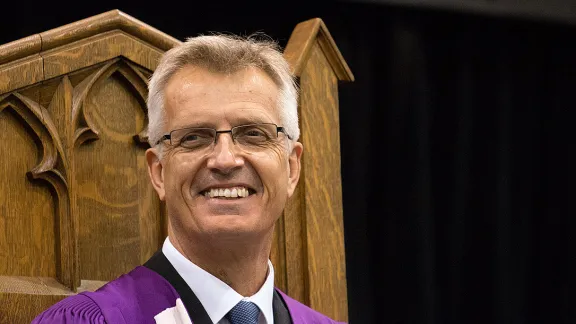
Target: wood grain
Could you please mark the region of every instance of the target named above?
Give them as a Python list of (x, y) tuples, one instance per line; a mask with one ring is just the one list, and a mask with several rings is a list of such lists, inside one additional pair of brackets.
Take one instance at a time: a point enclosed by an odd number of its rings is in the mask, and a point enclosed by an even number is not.
[(45, 79), (44, 78), (43, 61), (40, 55), (36, 54), (20, 60), (9, 62), (0, 66), (0, 94), (2, 94), (17, 89), (34, 84)]
[(0, 46), (0, 65), (4, 63), (18, 60), (27, 56), (39, 53), (41, 49), (41, 45), (42, 41), (40, 35), (36, 34), (23, 38), (19, 40), (8, 43), (4, 45)]
[(150, 70), (155, 70), (162, 52), (136, 38), (121, 31), (116, 30), (90, 37), (90, 38), (50, 50), (41, 53), (44, 60), (44, 73), (46, 79), (55, 77), (89, 66), (122, 56)]
[(82, 102), (76, 102), (77, 109), (81, 109), (82, 120), (77, 127), (88, 127), (97, 137), (90, 141), (77, 143), (75, 154), (76, 183), (78, 192), (77, 207), (79, 230), (78, 238), (79, 250), (80, 273), (81, 279), (98, 280), (112, 280), (122, 273), (127, 272), (151, 256), (160, 245), (159, 202), (148, 180), (144, 155), (144, 149), (134, 143), (133, 138), (144, 128), (145, 118), (145, 102), (141, 92), (134, 89), (145, 87), (145, 84), (136, 85), (132, 83), (139, 80), (125, 64), (116, 63), (96, 72), (98, 76), (89, 89), (77, 92), (86, 94)]
[(40, 277), (6, 277), (0, 276), (0, 307), (0, 323), (20, 324), (29, 323), (40, 313), (48, 307), (68, 296), (74, 293), (61, 284), (54, 278)]
[(285, 209), (286, 264), (288, 293), (295, 298), (317, 310), (337, 320), (346, 321), (348, 317), (344, 244), (340, 158), (338, 84), (340, 80), (351, 81), (355, 79), (321, 19), (316, 18), (298, 24), (294, 30), (286, 47), (284, 55), (291, 65), (293, 73), (298, 77), (301, 93), (299, 105), (300, 126), (304, 148), (301, 179), (294, 196)]
[(286, 239), (284, 231), (285, 227), (284, 222), (284, 216), (282, 216), (277, 222), (274, 229), (274, 237), (271, 252), (270, 259), (274, 267), (274, 283), (276, 287), (284, 292), (288, 292), (286, 273), (286, 256), (285, 241)]
[(21, 324), (29, 323), (41, 312), (55, 303), (65, 298), (74, 294), (74, 293), (53, 278), (43, 277), (22, 277), (14, 276), (8, 277), (0, 275), (0, 323)]
[(72, 293), (69, 287), (72, 285), (74, 247), (70, 217), (67, 206), (69, 202), (65, 176), (65, 165), (62, 161), (63, 148), (58, 141), (55, 127), (48, 115), (47, 111), (36, 102), (40, 92), (32, 89), (27, 97), (17, 93), (0, 97), (0, 128), (6, 136), (0, 143), (0, 149), (10, 153), (0, 157), (0, 201), (0, 268), (0, 323), (29, 323), (33, 317), (46, 307)]
[[(0, 154), (0, 212), (0, 275), (9, 276), (56, 276), (56, 254), (55, 247), (57, 240), (54, 233), (56, 213), (56, 208), (52, 194), (49, 187), (42, 183), (27, 181), (26, 174), (35, 167), (41, 158), (40, 153), (43, 147), (37, 143), (41, 140), (21, 114), (27, 113), (20, 103), (13, 98), (9, 98), (0, 104), (0, 128), (5, 136), (9, 135), (10, 139), (0, 140), (0, 150), (12, 154)], [(27, 203), (22, 203), (25, 196)], [(20, 114), (14, 110), (20, 110)]]
[[(0, 287), (7, 287), (6, 283), (18, 276), (33, 278), (38, 276), (49, 277), (70, 287), (67, 291), (93, 289), (142, 263), (158, 249), (165, 235), (158, 198), (149, 182), (143, 153), (146, 148), (132, 139), (145, 128), (145, 113), (146, 80), (141, 68), (117, 58), (88, 71), (81, 71), (22, 91), (35, 99), (16, 93), (0, 96), (0, 127), (7, 130), (11, 140), (1, 141), (2, 149), (17, 152), (0, 161), (0, 169), (7, 180), (0, 185), (0, 199), (4, 209), (0, 213), (0, 252)], [(0, 291), (0, 298), (12, 298), (23, 303), (35, 302), (17, 311), (6, 309), (11, 323), (25, 323), (38, 313), (37, 305), (50, 305), (59, 299), (50, 294), (30, 297), (41, 286), (25, 285), (30, 291)], [(43, 108), (37, 101), (48, 102), (48, 109)], [(82, 253), (77, 255), (76, 244)], [(68, 198), (68, 184), (72, 190)], [(51, 95), (52, 99), (41, 98)]]
[[(284, 240), (286, 259), (286, 267), (287, 293), (293, 298), (307, 305), (310, 305), (308, 277), (306, 272), (307, 266), (306, 238), (305, 207), (305, 200), (306, 190), (304, 178), (306, 177), (304, 168), (302, 168), (299, 182), (296, 188), (292, 198), (288, 201), (284, 211), (285, 241)], [(305, 131), (301, 126), (301, 132), (303, 136)], [(308, 152), (306, 147), (303, 152)]]
[(306, 243), (307, 259), (307, 273), (309, 288), (310, 306), (341, 321), (347, 321), (347, 295), (344, 244), (340, 158), (340, 151), (337, 79), (320, 47), (316, 44), (311, 51), (309, 61), (304, 68), (300, 80), (300, 86), (304, 90), (300, 99), (302, 128), (310, 130), (302, 135), (303, 146), (308, 149), (303, 160), (303, 168), (306, 175), (304, 181), (306, 189), (305, 202)]

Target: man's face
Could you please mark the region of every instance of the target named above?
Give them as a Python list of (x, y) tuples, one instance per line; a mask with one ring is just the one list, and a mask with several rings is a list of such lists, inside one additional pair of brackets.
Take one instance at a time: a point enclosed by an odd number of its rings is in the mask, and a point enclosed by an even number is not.
[[(155, 148), (147, 150), (147, 158), (151, 179), (160, 199), (165, 201), (172, 228), (183, 235), (201, 237), (207, 235), (224, 239), (248, 236), (262, 236), (272, 231), (275, 222), (281, 214), (287, 200), (293, 193), (299, 177), (302, 145), (297, 142), (288, 153), (287, 139), (282, 132), (273, 143), (259, 150), (251, 151), (243, 149), (233, 142), (230, 133), (218, 134), (213, 148), (202, 153), (165, 143), (162, 160), (158, 160)], [(277, 105), (280, 91), (271, 78), (258, 68), (248, 68), (229, 75), (214, 73), (199, 67), (187, 66), (172, 76), (165, 89), (166, 132), (187, 127), (206, 127), (218, 130), (228, 130), (237, 125), (260, 123), (274, 123), (281, 127)], [(210, 197), (210, 193), (221, 190), (248, 190), (249, 196), (236, 198)]]

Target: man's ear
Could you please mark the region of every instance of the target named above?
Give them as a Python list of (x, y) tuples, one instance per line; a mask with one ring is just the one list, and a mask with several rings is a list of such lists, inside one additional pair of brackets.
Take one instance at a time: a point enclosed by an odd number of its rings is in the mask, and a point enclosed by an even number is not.
[(165, 198), (164, 177), (163, 166), (160, 159), (156, 148), (149, 148), (145, 153), (146, 159), (148, 166), (148, 171), (151, 182), (158, 195), (160, 200), (164, 202)]
[(301, 156), (303, 151), (303, 147), (302, 143), (298, 142), (293, 143), (292, 151), (290, 152), (289, 161), (288, 197), (292, 196), (298, 183), (300, 175), (301, 169)]

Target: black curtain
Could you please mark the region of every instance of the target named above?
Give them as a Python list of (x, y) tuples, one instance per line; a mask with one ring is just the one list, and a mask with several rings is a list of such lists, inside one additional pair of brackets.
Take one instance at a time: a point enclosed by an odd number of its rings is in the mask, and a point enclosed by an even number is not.
[(112, 9), (119, 9), (179, 39), (214, 30), (245, 34), (263, 30), (284, 45), (296, 23), (314, 17), (322, 17), (356, 77), (356, 82), (340, 84), (343, 194), (350, 324), (371, 323), (571, 323), (576, 321), (576, 270), (573, 250), (576, 221), (573, 203), (575, 177), (571, 171), (576, 164), (572, 132), (576, 106), (576, 27), (529, 19), (481, 16), (462, 13), (384, 5), (337, 2), (304, 3), (297, 1), (260, 4), (218, 2), (155, 6), (101, 1), (64, 10), (52, 7), (27, 7), (27, 20), (8, 15), (0, 22), (1, 44)]
[[(574, 137), (572, 133), (576, 104), (576, 29), (570, 26), (516, 19), (492, 18), (460, 14), (362, 6), (344, 22), (346, 39), (345, 57), (350, 60), (358, 81), (342, 87), (342, 140), (345, 214), (351, 299), (351, 321), (378, 323), (569, 323), (576, 322), (575, 273), (573, 246), (576, 223), (572, 196), (575, 177), (571, 171), (576, 161), (572, 153)], [(355, 295), (355, 284), (371, 290), (372, 310), (368, 313), (360, 301), (368, 301), (368, 297)], [(362, 241), (368, 251), (358, 254), (353, 240)], [(365, 269), (364, 258), (371, 260)]]

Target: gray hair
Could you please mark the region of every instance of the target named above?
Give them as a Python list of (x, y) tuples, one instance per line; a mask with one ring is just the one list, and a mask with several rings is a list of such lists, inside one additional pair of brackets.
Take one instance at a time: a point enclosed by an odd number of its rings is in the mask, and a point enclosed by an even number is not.
[[(280, 121), (290, 137), (294, 141), (298, 140), (300, 134), (297, 109), (298, 89), (288, 63), (280, 52), (278, 44), (270, 40), (257, 39), (253, 36), (245, 37), (219, 34), (221, 35), (200, 36), (189, 38), (183, 43), (171, 49), (164, 54), (150, 80), (147, 104), (148, 108), (148, 141), (153, 148), (163, 135), (165, 123), (164, 88), (171, 77), (179, 70), (185, 66), (190, 65), (201, 67), (215, 73), (233, 73), (249, 67), (259, 68), (269, 76), (279, 88), (278, 108)], [(289, 142), (290, 147), (293, 142)]]

